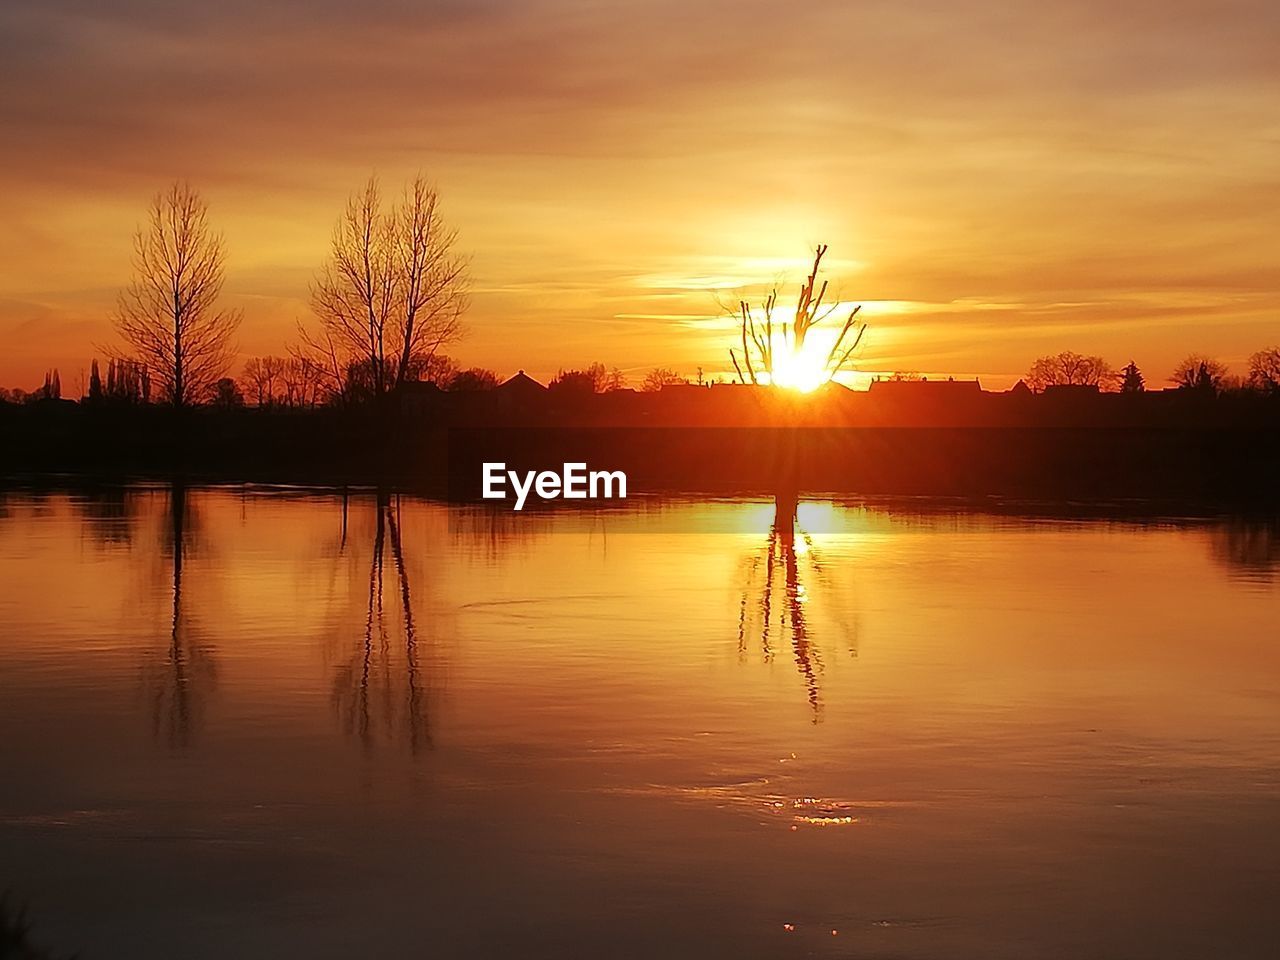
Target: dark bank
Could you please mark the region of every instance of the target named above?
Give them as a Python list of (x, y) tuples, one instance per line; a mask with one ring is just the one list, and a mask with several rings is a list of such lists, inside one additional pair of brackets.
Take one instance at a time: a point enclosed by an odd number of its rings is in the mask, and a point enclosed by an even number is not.
[(0, 465), (7, 474), (66, 473), (110, 478), (187, 476), (193, 479), (329, 483), (376, 483), (465, 501), (478, 498), (481, 463), (488, 459), (536, 470), (578, 460), (628, 472), (634, 492), (770, 493), (779, 489), (831, 494), (1086, 499), (1162, 498), (1221, 505), (1266, 507), (1280, 489), (1280, 397), (1272, 395), (1206, 395), (1193, 389), (1112, 395), (1092, 389), (986, 392), (975, 382), (879, 382), (861, 393), (833, 383), (809, 395), (745, 385), (673, 385), (649, 394), (631, 391), (565, 396), (547, 392), (529, 378), (517, 377), (491, 392), (449, 393), (411, 382), (387, 404), (357, 408), (237, 409), (97, 405), (54, 401), (0, 406)]

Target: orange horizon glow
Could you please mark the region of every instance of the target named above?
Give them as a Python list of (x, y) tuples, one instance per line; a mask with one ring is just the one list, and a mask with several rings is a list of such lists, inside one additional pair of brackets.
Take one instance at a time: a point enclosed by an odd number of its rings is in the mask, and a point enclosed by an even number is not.
[[(831, 245), (823, 271), (840, 301), (862, 304), (868, 333), (847, 384), (901, 371), (979, 379), (993, 390), (1012, 385), (1037, 356), (1067, 350), (1100, 355), (1118, 368), (1133, 358), (1156, 387), (1188, 353), (1212, 354), (1241, 372), (1250, 353), (1280, 342), (1280, 298), (1274, 265), (1278, 9), (1257, 3), (1245, 17), (1186, 3), (1117, 15), (1058, 0), (1024, 9), (978, 0), (954, 8), (820, 2), (780, 19), (775, 4), (646, 0), (619, 10), (566, 0), (442, 8), (377, 1), (359, 15), (329, 7), (306, 14), (173, 3), (162, 11), (128, 0), (114, 8), (0, 10), (0, 119), (10, 134), (0, 171), (0, 386), (34, 388), (56, 366), (68, 397), (79, 395), (92, 358), (115, 341), (108, 317), (130, 273), (131, 236), (153, 194), (178, 178), (200, 189), (229, 250), (224, 303), (244, 312), (238, 357), (286, 353), (345, 199), (374, 171), (390, 189), (421, 170), (435, 184), (475, 279), (466, 338), (449, 351), (460, 363), (547, 379), (600, 360), (637, 384), (652, 367), (730, 380), (734, 321), (719, 304), (796, 294), (818, 242)], [(788, 360), (787, 385), (810, 391), (823, 382), (807, 355)]]

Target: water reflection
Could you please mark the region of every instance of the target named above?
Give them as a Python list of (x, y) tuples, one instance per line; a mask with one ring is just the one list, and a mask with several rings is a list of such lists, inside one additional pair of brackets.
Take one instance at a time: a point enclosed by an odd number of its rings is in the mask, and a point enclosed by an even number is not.
[[(825, 668), (822, 651), (813, 634), (810, 610), (816, 596), (810, 586), (831, 586), (813, 537), (798, 522), (798, 495), (784, 492), (774, 497), (774, 517), (763, 547), (754, 552), (745, 565), (745, 582), (740, 601), (737, 633), (739, 662), (747, 662), (755, 645), (764, 664), (772, 664), (779, 648), (789, 648), (797, 671), (803, 681), (814, 724), (821, 722), (823, 708), (821, 680)], [(845, 616), (837, 603), (831, 603), (827, 615), (834, 616), (836, 628), (844, 634), (849, 655), (857, 657), (857, 618)]]
[(154, 736), (174, 747), (184, 748), (190, 744), (203, 715), (206, 702), (216, 683), (217, 671), (212, 648), (197, 637), (189, 607), (190, 599), (184, 596), (184, 575), (188, 558), (198, 537), (199, 526), (198, 515), (188, 496), (185, 484), (175, 480), (168, 489), (166, 523), (161, 529), (160, 554), (168, 561), (166, 571), (169, 576), (169, 601), (167, 642), (161, 656), (152, 655), (143, 671)]
[(1264, 520), (1229, 519), (1213, 529), (1210, 538), (1210, 546), (1214, 557), (1228, 569), (1249, 579), (1270, 580), (1280, 571), (1280, 519), (1272, 518)]
[[(1280, 759), (1275, 583), (1245, 586), (1208, 552), (1243, 569), (1274, 570), (1274, 528), (1033, 520), (805, 502), (677, 503), (668, 517), (618, 512), (600, 520), (609, 544), (577, 522), (525, 543), (520, 520), (476, 518), (482, 543), (473, 544), (453, 508), (407, 498), (308, 491), (134, 487), (123, 506), (130, 539), (97, 550), (76, 495), (17, 492), (0, 527), (0, 849), (13, 884), (50, 898), (48, 940), (103, 956), (225, 958), (251, 944), (288, 943), (298, 956), (384, 956), (428, 941), (450, 956), (761, 956), (792, 952), (902, 957), (1099, 956), (1136, 943), (1149, 956), (1198, 958), (1211, 940), (1228, 956), (1271, 956), (1276, 938), (1258, 898), (1274, 886)], [(147, 703), (137, 697), (138, 661), (147, 662)]]
[[(374, 498), (374, 515), (362, 630), (340, 658), (334, 671), (331, 699), (343, 732), (358, 739), (365, 750), (372, 750), (379, 739), (402, 743), (415, 755), (431, 746), (428, 689), (420, 659), (418, 626), (415, 619), (413, 594), (401, 533), (400, 499), (379, 491)], [(349, 532), (349, 498), (344, 492), (338, 557), (347, 553)], [(388, 546), (395, 583), (389, 591), (386, 584)]]
[(137, 499), (127, 488), (120, 486), (107, 486), (85, 490), (77, 500), (77, 506), (85, 529), (93, 540), (101, 546), (128, 546), (132, 544), (134, 532), (138, 522)]

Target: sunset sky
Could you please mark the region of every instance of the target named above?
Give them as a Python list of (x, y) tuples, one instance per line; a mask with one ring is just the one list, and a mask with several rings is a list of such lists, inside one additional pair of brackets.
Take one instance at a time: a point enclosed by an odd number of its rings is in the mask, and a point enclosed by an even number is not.
[(858, 368), (980, 376), (990, 386), (1008, 386), (1038, 354), (1067, 349), (1138, 363), (1156, 385), (1187, 352), (1216, 354), (1239, 370), (1250, 352), (1280, 342), (1280, 8), (1267, 0), (1009, 3), (1005, 0), (843, 2), (520, 0), (271, 3), (152, 0), (19, 0), (0, 5), (0, 384), (31, 389), (56, 365), (70, 395), (96, 349), (111, 342), (110, 309), (129, 276), (130, 239), (151, 195), (177, 177), (203, 192), (229, 249), (226, 302), (244, 309), (240, 354), (283, 353), (297, 321), (308, 319), (307, 290), (346, 197), (373, 171), (391, 188), (420, 169), (437, 185), (475, 276), (467, 338), (452, 351), (463, 362), (544, 377), (597, 359), (638, 376), (654, 365), (725, 372), (730, 329), (716, 302), (781, 276), (792, 295), (817, 242), (829, 243), (830, 275), (842, 299), (863, 303), (871, 326)]

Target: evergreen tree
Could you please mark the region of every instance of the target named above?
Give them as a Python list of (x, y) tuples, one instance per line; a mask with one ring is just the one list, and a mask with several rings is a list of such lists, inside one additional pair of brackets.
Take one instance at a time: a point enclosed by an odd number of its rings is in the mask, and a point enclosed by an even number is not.
[(1136, 393), (1145, 391), (1145, 383), (1144, 378), (1135, 362), (1131, 360), (1121, 371), (1121, 383), (1120, 392), (1125, 393)]
[(103, 386), (98, 363), (95, 357), (91, 364), (88, 398), (91, 402), (100, 402), (103, 397)]

